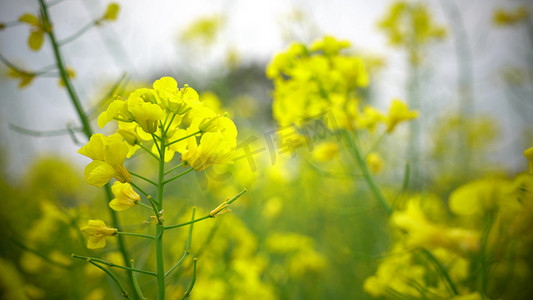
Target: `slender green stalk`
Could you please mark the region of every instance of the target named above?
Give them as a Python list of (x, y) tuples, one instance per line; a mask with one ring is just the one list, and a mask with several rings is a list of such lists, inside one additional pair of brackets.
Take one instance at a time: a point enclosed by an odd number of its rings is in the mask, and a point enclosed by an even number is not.
[(209, 218), (214, 218), (208, 214), (208, 215), (205, 216), (191, 221), (186, 222), (179, 224), (169, 226), (165, 226), (165, 230), (177, 228), (192, 224)]
[(349, 145), (351, 152), (360, 168), (363, 176), (367, 182), (371, 190), (382, 206), (388, 214), (393, 213), (389, 205), (377, 185), (374, 181), (362, 156), (356, 144), (354, 144), (353, 139), (347, 131), (343, 128), (342, 133)]
[(172, 125), (172, 123), (175, 118), (176, 115), (177, 114), (173, 113), (170, 121), (164, 130), (164, 134), (167, 135), (168, 131), (169, 130), (171, 125)]
[(87, 259), (88, 262), (92, 264), (98, 268), (102, 270), (108, 275), (109, 275), (116, 284), (120, 290), (123, 297), (127, 299), (130, 299), (126, 291), (122, 285), (117, 277), (108, 269), (104, 267), (99, 265), (91, 260), (92, 259)]
[(153, 236), (141, 234), (128, 232), (116, 232), (116, 234), (120, 235), (129, 236), (144, 237), (142, 238), (154, 239), (154, 237)]
[(430, 251), (426, 249), (422, 249), (422, 253), (424, 253), (432, 263), (436, 266), (438, 270), (441, 274), (454, 295), (459, 295), (458, 291), (450, 277), (447, 271), (444, 267), (438, 260)]
[(69, 43), (73, 41), (95, 26), (97, 23), (96, 21), (92, 21), (86, 25), (79, 30), (75, 33), (68, 37), (62, 40), (58, 41), (58, 45), (61, 46), (62, 46)]
[(166, 175), (179, 168), (183, 166), (184, 164), (185, 163), (180, 163), (180, 164), (166, 171), (165, 172), (164, 174)]
[(85, 260), (89, 262), (91, 261), (103, 264), (108, 266), (122, 269), (154, 276), (155, 276), (155, 273), (153, 272), (143, 270), (134, 268), (133, 267), (129, 267), (118, 265), (108, 261), (102, 259), (90, 257), (80, 256), (81, 255), (72, 254), (71, 256), (74, 258)]
[(163, 184), (166, 184), (170, 182), (183, 176), (192, 171), (193, 171), (193, 168), (189, 168), (189, 169), (163, 182)]
[(193, 276), (190, 284), (187, 290), (182, 298), (182, 300), (188, 298), (190, 294), (191, 293), (195, 283), (196, 279), (196, 272), (197, 258), (194, 258), (193, 263)]
[(33, 130), (21, 127), (11, 123), (9, 123), (9, 129), (13, 130), (19, 133), (31, 136), (38, 137), (47, 137), (60, 136), (69, 134), (70, 130), (81, 130), (81, 128), (73, 128), (69, 130), (68, 128), (55, 130), (51, 130), (43, 131)]
[[(156, 140), (156, 135), (154, 134), (152, 134), (152, 137), (157, 150), (160, 158), (162, 158), (163, 157), (161, 149), (158, 144)], [(159, 142), (160, 140), (162, 145), (164, 143), (162, 139), (160, 138), (159, 137)]]
[(196, 132), (188, 135), (186, 136), (171, 142), (166, 145), (169, 146), (175, 143), (179, 142), (188, 138), (196, 135), (202, 133), (202, 131), (200, 130)]
[(157, 186), (157, 183), (156, 183), (149, 179), (145, 177), (130, 171), (129, 172), (130, 174), (147, 182), (155, 186)]
[(159, 160), (159, 157), (152, 152), (152, 151), (148, 149), (144, 146), (142, 144), (138, 144), (140, 147), (142, 149), (156, 159)]
[[(174, 266), (165, 273), (165, 277), (168, 277), (172, 272), (174, 270), (179, 266), (180, 266), (183, 261), (185, 257), (189, 255), (191, 246), (192, 238), (193, 227), (194, 223), (191, 223), (189, 227), (189, 231), (188, 236), (186, 243), (186, 248), (185, 246), (184, 252), (182, 256)], [(194, 220), (196, 209), (197, 208), (193, 208), (193, 211), (191, 219)]]
[[(166, 138), (165, 133), (162, 129), (162, 132), (160, 142), (160, 148), (158, 145), (158, 150), (160, 154), (158, 175), (157, 194), (157, 209), (156, 216), (158, 223), (156, 226), (155, 238), (156, 258), (156, 262), (157, 292), (157, 300), (165, 300), (165, 274), (164, 267), (163, 244), (163, 236), (165, 228), (162, 224), (162, 221), (159, 217), (158, 211), (162, 211), (163, 207), (163, 196), (165, 180), (164, 182), (165, 147), (166, 148), (165, 142)], [(152, 136), (157, 147), (157, 142), (153, 133)], [(164, 129), (164, 126), (160, 127)]]
[[(134, 283), (134, 288), (136, 292), (140, 297), (141, 299), (145, 299), (145, 298), (140, 287), (136, 274), (133, 275)], [(133, 259), (131, 259), (130, 262), (130, 267), (133, 269), (135, 269), (135, 263)]]
[[(52, 45), (55, 58), (57, 66), (70, 98), (76, 110), (82, 124), (85, 133), (88, 138), (92, 135), (92, 131), (87, 117), (82, 107), (78, 97), (72, 85), (63, 62), (62, 56), (53, 30), (49, 30), (47, 33), (50, 39)], [(48, 13), (47, 7), (44, 0), (39, 0), (41, 8), (43, 20), (43, 23), (52, 25)]]
[(142, 206), (143, 207), (148, 208), (146, 209), (152, 210), (152, 207), (148, 205), (141, 202), (137, 202), (137, 204)]
[(134, 187), (138, 190), (144, 195), (147, 197), (150, 195), (148, 194), (141, 188), (134, 183), (132, 182), (130, 182), (130, 185)]

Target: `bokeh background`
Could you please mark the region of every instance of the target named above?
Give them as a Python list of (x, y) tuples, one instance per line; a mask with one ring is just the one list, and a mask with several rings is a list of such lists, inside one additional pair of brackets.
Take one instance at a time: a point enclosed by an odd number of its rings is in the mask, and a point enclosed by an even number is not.
[[(135, 88), (146, 87), (163, 76), (173, 76), (181, 86), (186, 83), (229, 115), (237, 125), (240, 143), (252, 137), (265, 150), (255, 157), (255, 168), (243, 159), (233, 165), (230, 178), (220, 181), (205, 175), (191, 174), (168, 191), (174, 220), (186, 220), (193, 205), (205, 212), (245, 187), (250, 191), (236, 203), (232, 213), (195, 227), (192, 252), (199, 256), (199, 277), (192, 299), (364, 299), (373, 297), (362, 289), (366, 278), (373, 275), (393, 243), (389, 221), (360, 179), (352, 177), (358, 167), (346, 165), (351, 158), (341, 154), (332, 161), (321, 161), (314, 152), (304, 148), (292, 153), (277, 153), (275, 163), (267, 144), (268, 135), (279, 130), (272, 114), (273, 83), (264, 73), (271, 59), (294, 42), (309, 44), (327, 34), (351, 42), (351, 51), (364, 58), (373, 66), (366, 101), (385, 112), (393, 98), (409, 99), (413, 76), (407, 51), (390, 44), (387, 36), (378, 25), (392, 5), (393, 1), (243, 1), (114, 1), (120, 5), (118, 19), (93, 28), (61, 48), (68, 66), (75, 71), (73, 83), (85, 108), (93, 111), (93, 124), (112, 85), (121, 83), (116, 93), (124, 97)], [(453, 190), (467, 182), (494, 174), (511, 178), (527, 169), (527, 160), (521, 153), (533, 144), (532, 16), (502, 25), (494, 20), (498, 10), (533, 9), (528, 1), (481, 0), (463, 1), (419, 1), (426, 6), (433, 22), (447, 29), (444, 38), (424, 44), (417, 77), (422, 147), (419, 159), (424, 177), (411, 195), (436, 195), (442, 211), (447, 214), (446, 201)], [(76, 152), (86, 142), (81, 135), (36, 136), (20, 129), (46, 131), (77, 127), (78, 121), (65, 89), (59, 85), (57, 76), (37, 78), (22, 90), (5, 65), (0, 66), (0, 163), (2, 174), (0, 261), (5, 274), (0, 281), (0, 294), (6, 299), (66, 299), (111, 299), (116, 292), (103, 275), (68, 257), (72, 252), (86, 253), (78, 228), (91, 216), (107, 214), (100, 190), (85, 184), (82, 171), (88, 160)], [(13, 63), (30, 71), (53, 64), (53, 52), (47, 39), (39, 52), (28, 49), (29, 25), (9, 26), (0, 31), (0, 54)], [(50, 8), (56, 34), (61, 41), (103, 14), (109, 1), (61, 0)], [(402, 185), (408, 129), (405, 125), (378, 147), (384, 162), (376, 178), (390, 199)], [(37, 0), (4, 0), (0, 2), (0, 23), (14, 22), (21, 14), (38, 12)], [(463, 172), (452, 135), (462, 131), (472, 140), (465, 150), (471, 157), (468, 174)], [(191, 277), (191, 261), (170, 282), (168, 295), (182, 294)], [(185, 230), (168, 238), (169, 260), (180, 258), (186, 236)], [(121, 214), (124, 225), (133, 230), (149, 230), (142, 222), (146, 217), (140, 211)], [(152, 255), (147, 245), (131, 239), (134, 255), (149, 268)], [(137, 158), (130, 165), (151, 175), (155, 166)], [(452, 120), (463, 109), (470, 121), (467, 125)], [(469, 104), (465, 110), (461, 84), (469, 86)], [(111, 259), (115, 253), (112, 246), (98, 254)], [(142, 278), (148, 295), (151, 291), (151, 278)], [(526, 299), (531, 291), (524, 289), (524, 294), (501, 294)], [(37, 249), (46, 259), (27, 249)], [(76, 282), (88, 282), (76, 288)]]

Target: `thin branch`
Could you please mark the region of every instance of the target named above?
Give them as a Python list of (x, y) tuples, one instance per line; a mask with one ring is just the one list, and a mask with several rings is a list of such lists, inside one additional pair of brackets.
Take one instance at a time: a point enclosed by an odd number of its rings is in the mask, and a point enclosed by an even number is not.
[(149, 179), (142, 176), (138, 174), (134, 173), (130, 171), (129, 172), (130, 174), (143, 180), (155, 186), (157, 186), (157, 184)]
[(188, 138), (196, 135), (202, 133), (202, 131), (200, 130), (198, 131), (193, 133), (179, 139), (171, 142), (166, 145), (167, 147), (171, 145), (186, 139)]
[(192, 171), (193, 171), (193, 168), (191, 168), (175, 176), (174, 177), (163, 182), (164, 185), (170, 182), (183, 176)]
[(58, 41), (58, 46), (63, 46), (75, 40), (85, 33), (86, 32), (95, 26), (97, 23), (96, 21), (92, 21), (86, 25), (79, 30), (75, 33), (68, 37), (62, 40)]
[(190, 284), (187, 290), (182, 298), (182, 300), (188, 298), (190, 294), (191, 293), (195, 283), (196, 279), (196, 272), (197, 258), (194, 258), (193, 263), (193, 276)]
[(9, 123), (9, 129), (10, 129), (19, 133), (31, 136), (38, 137), (52, 137), (66, 135), (70, 134), (71, 131), (80, 131), (83, 129), (79, 128), (73, 128), (67, 129), (69, 128), (53, 130), (42, 131), (29, 129), (21, 127), (12, 123)]
[(91, 261), (106, 265), (110, 267), (112, 267), (131, 271), (149, 275), (155, 276), (155, 273), (153, 272), (143, 270), (124, 266), (118, 265), (108, 261), (102, 259), (90, 257), (80, 256), (81, 255), (72, 254), (71, 257), (84, 260), (91, 262)]
[[(194, 223), (190, 223), (188, 238), (186, 242), (186, 246), (184, 252), (182, 256), (174, 266), (165, 273), (165, 278), (171, 274), (173, 270), (174, 270), (179, 266), (180, 266), (183, 261), (185, 257), (189, 255), (191, 246), (192, 239), (192, 235)], [(193, 211), (191, 220), (194, 220), (196, 209), (197, 208), (193, 208)]]
[(121, 292), (121, 295), (127, 299), (130, 299), (126, 291), (122, 285), (117, 277), (108, 269), (104, 267), (99, 265), (90, 259), (87, 259), (87, 261), (103, 271), (112, 278), (112, 279), (117, 285)]
[(116, 232), (116, 234), (121, 235), (130, 236), (141, 237), (150, 239), (154, 239), (154, 237), (149, 235), (135, 233), (127, 232)]

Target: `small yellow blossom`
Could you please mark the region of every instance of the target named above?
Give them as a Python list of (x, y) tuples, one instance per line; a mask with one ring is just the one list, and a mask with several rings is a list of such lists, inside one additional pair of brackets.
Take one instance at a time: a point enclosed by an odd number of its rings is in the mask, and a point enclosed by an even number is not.
[(387, 123), (387, 127), (386, 131), (389, 133), (393, 131), (397, 125), (401, 122), (410, 120), (418, 117), (418, 111), (409, 111), (407, 104), (397, 99), (394, 99), (390, 106), (386, 122)]
[(380, 155), (374, 152), (367, 154), (366, 161), (368, 167), (373, 174), (378, 174), (383, 168), (383, 164), (384, 164), (383, 160), (380, 156)]
[(129, 183), (122, 183), (117, 181), (113, 184), (112, 188), (112, 192), (115, 197), (109, 204), (112, 209), (116, 211), (122, 211), (135, 206), (141, 201), (140, 196), (134, 191)]
[(494, 12), (493, 19), (494, 24), (501, 26), (507, 26), (516, 24), (520, 22), (529, 18), (530, 14), (529, 9), (524, 5), (517, 7), (513, 10), (498, 9)]
[(386, 118), (380, 111), (373, 107), (369, 106), (365, 106), (363, 110), (363, 113), (358, 116), (357, 121), (357, 127), (361, 129), (367, 129), (371, 132), (374, 132), (377, 125), (386, 121)]
[(129, 95), (127, 102), (127, 107), (133, 116), (137, 124), (147, 133), (155, 133), (158, 129), (159, 121), (165, 117), (165, 113), (157, 101), (156, 95), (154, 91), (149, 89), (138, 89)]
[(236, 145), (236, 131), (233, 133), (227, 132), (225, 136), (222, 132), (208, 132), (203, 135), (200, 141), (200, 145), (198, 146), (194, 138), (188, 139), (188, 148), (182, 155), (182, 162), (199, 172), (204, 170), (215, 164), (229, 164), (233, 163), (234, 156), (234, 152)]
[(409, 201), (407, 208), (403, 211), (395, 212), (392, 217), (392, 222), (399, 228), (407, 232), (406, 242), (409, 247), (416, 247), (433, 248), (442, 247), (456, 252), (463, 253), (479, 250), (480, 242), (480, 236), (478, 232), (461, 228), (449, 228), (441, 225), (435, 224), (428, 220), (417, 201)]
[(127, 143), (122, 141), (122, 137), (117, 133), (114, 134), (108, 137), (98, 133), (91, 136), (90, 141), (77, 152), (94, 160), (84, 170), (86, 180), (89, 184), (100, 187), (108, 183), (111, 178), (114, 178), (121, 182), (131, 182), (131, 177), (129, 173), (123, 165), (129, 151)]
[(332, 159), (337, 156), (338, 156), (339, 151), (339, 147), (338, 143), (332, 142), (325, 142), (318, 144), (313, 151), (313, 157), (318, 161), (323, 162), (328, 161)]
[(120, 6), (116, 3), (110, 3), (107, 7), (105, 12), (102, 18), (102, 20), (113, 21), (115, 21), (117, 18), (119, 12)]
[(89, 220), (88, 225), (81, 228), (81, 231), (89, 235), (89, 239), (87, 245), (87, 249), (96, 249), (105, 247), (107, 237), (116, 235), (118, 230), (115, 228), (108, 228), (102, 220)]
[(30, 49), (34, 51), (38, 51), (43, 45), (45, 32), (49, 32), (50, 29), (48, 25), (43, 23), (40, 18), (32, 14), (25, 14), (19, 17), (18, 21), (24, 23), (31, 25), (30, 34), (28, 42)]
[(17, 88), (21, 89), (29, 85), (34, 79), (36, 75), (34, 73), (26, 72), (19, 70), (9, 69), (9, 71), (8, 76), (15, 79), (19, 79), (20, 80)]

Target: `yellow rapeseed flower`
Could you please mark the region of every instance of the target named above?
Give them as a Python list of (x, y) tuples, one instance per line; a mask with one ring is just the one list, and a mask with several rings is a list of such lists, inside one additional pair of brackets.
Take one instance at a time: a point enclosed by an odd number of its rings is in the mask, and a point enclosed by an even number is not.
[(89, 184), (100, 187), (108, 183), (111, 178), (114, 178), (121, 182), (131, 182), (131, 176), (123, 165), (129, 151), (128, 144), (122, 140), (122, 137), (117, 133), (114, 134), (108, 137), (98, 133), (91, 136), (90, 141), (77, 152), (94, 160), (84, 170), (86, 180)]
[(197, 144), (194, 138), (188, 139), (188, 148), (182, 155), (181, 161), (185, 163), (185, 166), (190, 166), (195, 170), (199, 172), (204, 170), (215, 164), (229, 164), (233, 163), (236, 144), (236, 139), (237, 133), (235, 129), (235, 132), (230, 132), (228, 131), (224, 133), (218, 131), (205, 133), (200, 140), (200, 145)]
[(390, 106), (386, 121), (387, 125), (386, 131), (389, 133), (393, 131), (397, 125), (401, 122), (410, 120), (418, 117), (418, 111), (409, 111), (407, 104), (397, 99), (394, 99)]
[(384, 163), (383, 160), (380, 155), (374, 152), (367, 154), (366, 161), (366, 165), (367, 163), (368, 167), (373, 174), (378, 174), (383, 168)]
[(113, 210), (118, 211), (122, 211), (135, 206), (140, 202), (140, 195), (134, 191), (129, 183), (122, 183), (117, 181), (113, 185), (111, 189), (113, 194), (116, 197), (111, 201), (110, 201), (109, 205)]
[(158, 129), (159, 121), (165, 117), (165, 113), (157, 100), (155, 92), (149, 89), (138, 89), (129, 95), (127, 101), (127, 107), (129, 111), (132, 114), (135, 121), (146, 133), (155, 133)]
[(319, 144), (318, 144), (313, 151), (313, 158), (314, 158), (318, 161), (323, 162), (328, 161), (338, 156), (339, 151), (339, 147), (338, 143), (332, 142), (324, 142)]
[(105, 247), (107, 238), (116, 235), (118, 230), (115, 228), (108, 228), (102, 220), (89, 220), (88, 225), (81, 228), (81, 231), (89, 235), (89, 239), (87, 245), (87, 249), (96, 249)]
[(30, 35), (28, 39), (28, 44), (31, 50), (37, 51), (43, 46), (45, 32), (49, 32), (50, 29), (48, 25), (42, 22), (40, 18), (32, 14), (25, 14), (20, 16), (18, 20), (20, 22), (29, 24), (31, 27)]

